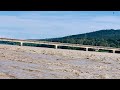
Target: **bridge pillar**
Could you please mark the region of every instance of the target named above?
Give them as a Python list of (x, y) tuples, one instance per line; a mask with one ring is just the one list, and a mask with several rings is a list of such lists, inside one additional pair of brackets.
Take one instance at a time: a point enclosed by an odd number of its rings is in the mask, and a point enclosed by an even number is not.
[(23, 46), (23, 42), (20, 42), (20, 46)]
[(55, 49), (57, 49), (57, 45), (55, 45)]
[(115, 50), (112, 50), (112, 53), (115, 53)]
[(88, 51), (88, 48), (86, 48), (86, 51)]

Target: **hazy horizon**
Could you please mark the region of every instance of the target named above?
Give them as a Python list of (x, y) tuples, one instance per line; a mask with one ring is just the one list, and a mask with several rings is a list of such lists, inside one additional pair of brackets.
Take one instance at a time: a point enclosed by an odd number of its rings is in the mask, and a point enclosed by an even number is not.
[(3, 38), (7, 38), (26, 39), (38, 39), (51, 38), (62, 37), (70, 35), (79, 34), (96, 31), (104, 29), (119, 29), (120, 27), (120, 12), (118, 11), (114, 11), (114, 14), (113, 11), (0, 11), (0, 37)]

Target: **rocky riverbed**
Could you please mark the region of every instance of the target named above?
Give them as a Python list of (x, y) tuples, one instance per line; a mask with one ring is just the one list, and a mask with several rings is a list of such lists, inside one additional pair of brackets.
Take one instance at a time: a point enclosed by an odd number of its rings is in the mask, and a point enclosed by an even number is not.
[(49, 48), (33, 47), (20, 46), (4, 45), (0, 45), (0, 78), (3, 79), (120, 79), (120, 54), (111, 53), (99, 52), (82, 51), (74, 50), (53, 49)]

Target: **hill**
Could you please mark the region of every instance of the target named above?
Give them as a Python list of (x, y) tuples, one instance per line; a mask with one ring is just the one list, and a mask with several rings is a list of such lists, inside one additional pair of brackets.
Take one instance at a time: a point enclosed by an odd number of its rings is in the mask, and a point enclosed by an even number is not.
[(69, 43), (78, 44), (88, 45), (99, 46), (114, 47), (120, 48), (120, 29), (115, 30), (113, 29), (109, 29), (107, 30), (102, 30), (86, 33), (82, 34), (72, 35), (64, 37), (58, 38), (44, 39), (43, 40), (55, 42)]

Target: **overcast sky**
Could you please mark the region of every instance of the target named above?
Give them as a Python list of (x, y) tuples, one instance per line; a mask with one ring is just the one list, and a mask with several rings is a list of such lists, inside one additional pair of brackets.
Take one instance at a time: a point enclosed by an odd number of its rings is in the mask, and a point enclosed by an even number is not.
[(113, 11), (0, 11), (0, 37), (12, 38), (25, 39), (36, 39), (49, 38), (60, 37), (69, 35), (78, 34), (95, 31), (103, 29), (120, 29), (120, 13), (119, 11), (115, 11), (113, 15)]

